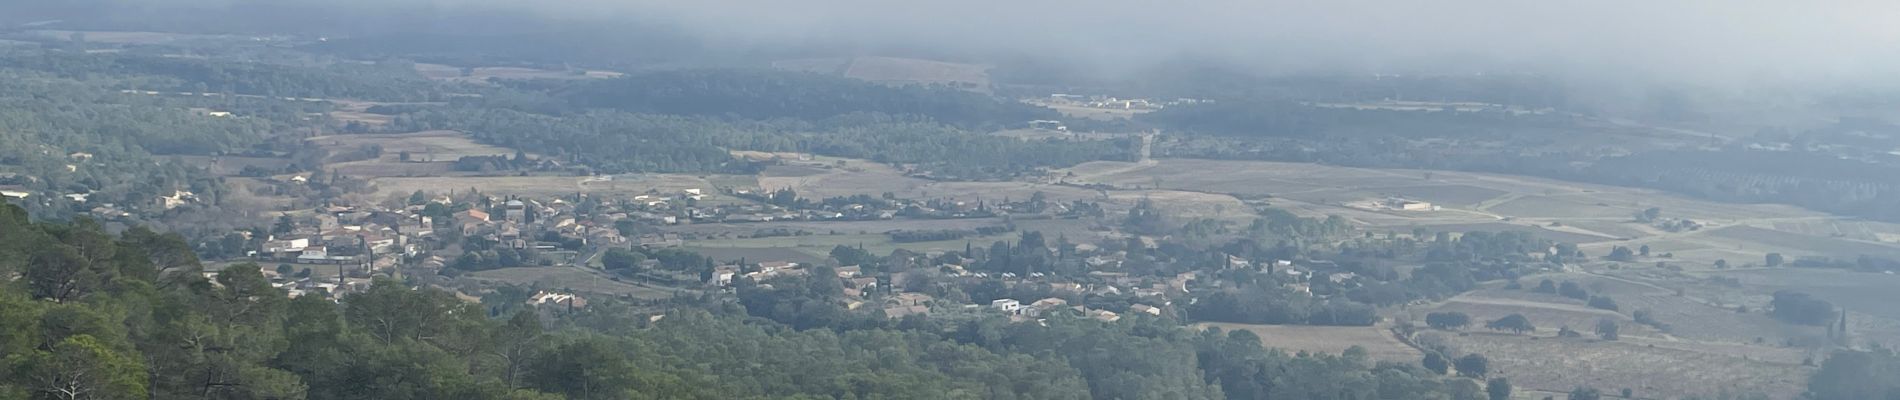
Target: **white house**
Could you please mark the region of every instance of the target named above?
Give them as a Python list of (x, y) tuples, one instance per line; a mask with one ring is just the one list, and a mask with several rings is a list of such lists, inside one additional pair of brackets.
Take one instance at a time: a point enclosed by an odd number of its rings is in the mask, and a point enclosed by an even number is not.
[(998, 299), (991, 302), (991, 307), (1006, 313), (1013, 314), (1017, 313), (1021, 310), (1021, 305), (1019, 301), (1012, 299)]
[(547, 305), (580, 308), (586, 307), (587, 301), (582, 297), (572, 294), (541, 291), (531, 297), (526, 303), (532, 305)]
[(298, 252), (304, 251), (309, 245), (309, 238), (299, 238), (297, 239), (273, 240), (266, 241), (261, 247), (261, 253)]
[(298, 261), (303, 262), (321, 262), (329, 260), (326, 248), (322, 246), (311, 246), (304, 248), (298, 257)]

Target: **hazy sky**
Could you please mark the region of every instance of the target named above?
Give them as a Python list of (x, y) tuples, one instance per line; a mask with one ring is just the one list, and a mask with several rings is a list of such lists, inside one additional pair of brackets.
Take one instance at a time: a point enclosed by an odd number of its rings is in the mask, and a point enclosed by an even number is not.
[(1235, 61), (1265, 71), (1442, 72), (1527, 71), (1717, 83), (1759, 80), (1849, 82), (1872, 79), (1893, 80), (1900, 67), (1900, 0), (1607, 0), (1585, 1), (1487, 0), (1258, 0), (1168, 1), (1146, 0), (283, 0), (83, 0), (131, 2), (137, 6), (104, 7), (136, 15), (154, 9), (253, 3), (305, 2), (323, 7), (377, 10), (406, 6), (401, 15), (429, 15), (438, 11), (506, 10), (510, 13), (544, 15), (557, 25), (586, 21), (642, 21), (677, 25), (721, 43), (749, 43), (758, 45), (813, 44), (875, 49), (924, 48), (969, 55), (1040, 54), (1099, 65), (1111, 71), (1184, 56)]
[(1694, 80), (1730, 80), (1757, 77), (1796, 79), (1893, 75), (1900, 70), (1900, 1), (1630, 0), (1581, 1), (1465, 0), (1408, 1), (1382, 0), (1289, 1), (977, 0), (953, 1), (825, 0), (809, 1), (738, 0), (701, 2), (599, 1), (588, 6), (663, 16), (710, 33), (767, 40), (790, 37), (846, 38), (874, 43), (890, 41), (982, 48), (998, 48), (1135, 62), (1185, 53), (1242, 60), (1259, 65), (1301, 68), (1347, 67), (1398, 72), (1417, 67), (1509, 69), (1515, 67), (1655, 75)]

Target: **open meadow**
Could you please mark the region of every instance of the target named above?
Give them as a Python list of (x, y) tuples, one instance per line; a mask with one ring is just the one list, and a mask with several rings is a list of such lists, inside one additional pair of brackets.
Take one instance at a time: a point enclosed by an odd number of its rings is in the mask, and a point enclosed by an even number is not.
[(343, 123), (354, 123), (366, 125), (372, 127), (379, 127), (387, 125), (395, 119), (393, 115), (375, 113), (369, 112), (370, 108), (378, 106), (429, 106), (442, 105), (447, 103), (409, 103), (377, 102), (336, 99), (327, 99), (333, 106), (328, 115), (331, 119)]
[(1244, 218), (1252, 212), (1243, 202), (1231, 195), (1180, 190), (1158, 190), (1140, 189), (1103, 191), (1071, 185), (1016, 181), (988, 182), (939, 181), (907, 176), (894, 167), (863, 160), (818, 157), (808, 161), (795, 161), (786, 166), (769, 167), (757, 180), (763, 190), (793, 189), (802, 197), (813, 198), (859, 195), (881, 196), (887, 192), (901, 198), (924, 199), (949, 199), (959, 201), (980, 201), (1025, 200), (1039, 193), (1052, 202), (1088, 201), (1099, 202), (1112, 213), (1128, 210), (1145, 199), (1168, 207), (1168, 211), (1180, 218)]
[[(1900, 293), (1891, 289), (1900, 283), (1900, 276), (1887, 274), (1828, 269), (1782, 268), (1698, 272), (1691, 275), (1709, 280), (1705, 284), (1685, 287), (1691, 295), (1701, 294), (1710, 296), (1738, 293), (1748, 294), (1744, 299), (1758, 305), (1767, 304), (1773, 291), (1792, 290), (1806, 293), (1830, 302), (1848, 313), (1849, 341), (1859, 345), (1877, 345), (1890, 348), (1900, 345), (1900, 310), (1892, 305), (1900, 303)], [(1734, 281), (1730, 284), (1713, 283), (1716, 278)], [(1818, 332), (1820, 327), (1807, 327)]]
[[(1397, 311), (1420, 325), (1426, 312), (1458, 311), (1470, 315), (1478, 324), (1512, 314), (1524, 314), (1538, 329), (1526, 337), (1471, 328), (1469, 334), (1426, 332), (1454, 351), (1482, 353), (1491, 359), (1493, 368), (1523, 388), (1559, 393), (1580, 384), (1613, 391), (1629, 387), (1641, 398), (1667, 398), (1710, 393), (1718, 387), (1767, 393), (1773, 398), (1795, 398), (1813, 368), (1802, 364), (1824, 357), (1825, 329), (1792, 325), (1771, 318), (1765, 311), (1773, 291), (1802, 290), (1846, 307), (1850, 316), (1849, 329), (1852, 343), (1890, 345), (1900, 340), (1900, 320), (1887, 311), (1894, 302), (1889, 275), (1779, 268), (1718, 271), (1711, 266), (1720, 259), (1735, 267), (1758, 267), (1764, 255), (1853, 257), (1862, 254), (1891, 257), (1900, 255), (1900, 248), (1884, 241), (1892, 225), (1839, 217), (1787, 206), (1716, 203), (1643, 190), (1484, 174), (1343, 168), (1306, 164), (1246, 163), (1224, 166), (1211, 161), (1188, 161), (1186, 166), (1167, 168), (1174, 160), (1162, 160), (1156, 169), (1085, 165), (1069, 180), (1270, 196), (1267, 202), (1306, 214), (1339, 214), (1367, 226), (1403, 231), (1412, 226), (1432, 230), (1524, 230), (1554, 240), (1579, 244), (1586, 255), (1603, 256), (1617, 246), (1651, 246), (1651, 254), (1627, 263), (1597, 262), (1570, 268), (1592, 271), (1532, 275), (1519, 280), (1526, 289), (1502, 289), (1502, 281), (1430, 306)], [(1592, 308), (1581, 300), (1526, 290), (1544, 279), (1577, 282), (1595, 295), (1615, 298), (1617, 311)], [(1672, 231), (1635, 221), (1633, 215), (1654, 206), (1667, 218), (1688, 218), (1704, 225), (1701, 229)], [(1433, 202), (1440, 211), (1414, 212), (1368, 209), (1358, 203), (1392, 197)], [(1591, 334), (1596, 322), (1606, 319), (1618, 322), (1623, 340), (1603, 342)], [(1265, 170), (1223, 174), (1229, 181), (1188, 174), (1183, 171), (1220, 169)], [(1661, 326), (1638, 324), (1631, 316), (1637, 310), (1647, 311)], [(1555, 338), (1558, 328), (1567, 326), (1584, 334), (1582, 338)], [(1407, 177), (1414, 182), (1388, 181), (1387, 177)]]
[[(1104, 232), (1091, 229), (1096, 222), (1092, 220), (1040, 219), (969, 218), (965, 219), (923, 220), (820, 221), (782, 221), (751, 223), (713, 223), (667, 226), (664, 231), (689, 235), (685, 247), (722, 261), (731, 261), (743, 257), (751, 261), (772, 260), (810, 262), (823, 261), (836, 246), (861, 247), (874, 254), (884, 255), (898, 249), (925, 253), (963, 250), (967, 244), (983, 248), (997, 241), (1016, 240), (1023, 232), (1036, 231), (1051, 239), (1065, 237), (1078, 243), (1095, 241), (1103, 237)], [(918, 242), (894, 242), (887, 232), (903, 230), (956, 230), (973, 231), (979, 228), (1009, 226), (1013, 225), (1017, 230), (990, 235), (973, 235), (958, 239)], [(802, 236), (751, 237), (754, 233), (772, 231), (803, 232)]]
[[(1520, 278), (1522, 289), (1505, 289), (1499, 281), (1429, 306), (1404, 309), (1396, 313), (1422, 327), (1425, 313), (1458, 311), (1471, 316), (1474, 325), (1459, 333), (1428, 329), (1414, 335), (1414, 342), (1424, 346), (1448, 348), (1455, 353), (1478, 353), (1490, 358), (1493, 371), (1524, 388), (1561, 392), (1580, 384), (1612, 391), (1630, 387), (1641, 398), (1669, 398), (1714, 392), (1709, 389), (1724, 382), (1748, 382), (1744, 385), (1726, 388), (1764, 392), (1774, 398), (1794, 398), (1813, 369), (1803, 363), (1822, 358), (1825, 334), (1820, 327), (1795, 326), (1776, 321), (1764, 312), (1769, 288), (1715, 287), (1697, 275), (1650, 268), (1622, 268), (1589, 273), (1547, 273)], [(1545, 279), (1560, 283), (1573, 281), (1593, 295), (1610, 297), (1618, 304), (1617, 311), (1592, 308), (1585, 301), (1531, 290)], [(1538, 329), (1523, 335), (1484, 329), (1484, 323), (1512, 314), (1523, 315)], [(1607, 318), (1618, 323), (1621, 339), (1614, 341), (1601, 340), (1594, 333), (1596, 323)], [(1630, 316), (1637, 310), (1644, 310), (1663, 326), (1639, 324)], [(1562, 326), (1578, 331), (1583, 337), (1562, 339), (1556, 335)], [(1875, 328), (1870, 325), (1854, 327), (1862, 332)]]
[(1611, 394), (1629, 387), (1637, 398), (1678, 398), (1691, 395), (1707, 395), (1722, 389), (1764, 393), (1774, 399), (1797, 398), (1814, 368), (1800, 366), (1800, 354), (1776, 349), (1747, 348), (1736, 351), (1720, 351), (1643, 338), (1628, 338), (1617, 341), (1605, 341), (1592, 338), (1556, 338), (1546, 334), (1533, 336), (1486, 332), (1463, 333), (1424, 332), (1419, 341), (1444, 343), (1454, 354), (1477, 353), (1488, 357), (1492, 377), (1505, 377), (1520, 388), (1560, 392), (1579, 386), (1595, 387)]
[[(1900, 226), (1835, 216), (1791, 206), (1770, 204), (1735, 204), (1693, 199), (1652, 190), (1570, 182), (1518, 176), (1450, 171), (1357, 168), (1301, 163), (1180, 159), (1163, 159), (1148, 163), (1094, 161), (1052, 173), (1065, 183), (1108, 185), (1121, 190), (1150, 189), (1263, 198), (1268, 205), (1306, 216), (1339, 215), (1365, 227), (1403, 231), (1419, 228), (1436, 231), (1483, 230), (1524, 230), (1554, 240), (1580, 244), (1587, 254), (1602, 256), (1616, 246), (1652, 245), (1657, 253), (1674, 252), (1668, 261), (1685, 268), (1707, 268), (1719, 259), (1735, 264), (1759, 259), (1765, 254), (1856, 256), (1861, 254), (1899, 256)], [(1663, 218), (1685, 218), (1703, 225), (1702, 229), (1671, 232), (1635, 220), (1634, 215), (1652, 207), (1660, 210)], [(1394, 198), (1432, 203), (1434, 211), (1383, 208), (1379, 202)]]
[[(305, 139), (308, 144), (321, 147), (329, 153), (331, 158), (326, 164), (325, 168), (347, 176), (370, 178), (387, 177), (436, 177), (468, 174), (454, 170), (454, 163), (463, 156), (480, 156), (515, 155), (515, 150), (475, 142), (463, 133), (451, 131), (426, 131), (422, 132), (391, 134), (345, 134), (318, 136)], [(381, 153), (369, 158), (357, 159), (364, 156), (363, 149), (372, 147), (381, 148)]]
[(1193, 328), (1202, 330), (1216, 328), (1226, 331), (1244, 330), (1252, 332), (1259, 337), (1264, 347), (1281, 349), (1289, 353), (1302, 352), (1332, 354), (1336, 355), (1353, 346), (1363, 347), (1374, 360), (1404, 363), (1416, 363), (1424, 356), (1422, 352), (1398, 340), (1392, 333), (1381, 327), (1369, 326), (1360, 327), (1338, 326), (1273, 325), (1205, 322), (1194, 324)]

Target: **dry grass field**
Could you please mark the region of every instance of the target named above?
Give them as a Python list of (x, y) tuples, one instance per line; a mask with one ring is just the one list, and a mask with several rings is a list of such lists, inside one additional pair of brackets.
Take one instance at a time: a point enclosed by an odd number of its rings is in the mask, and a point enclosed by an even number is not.
[[(879, 196), (887, 192), (901, 198), (923, 199), (932, 198), (973, 201), (1025, 200), (1040, 192), (1051, 202), (1066, 202), (1080, 200), (1100, 202), (1112, 212), (1127, 209), (1146, 199), (1168, 206), (1170, 212), (1179, 217), (1240, 218), (1251, 214), (1250, 208), (1231, 195), (1175, 190), (1125, 190), (1101, 191), (1066, 185), (1016, 181), (998, 182), (968, 182), (936, 181), (906, 176), (896, 168), (867, 161), (819, 157), (810, 161), (793, 162), (788, 166), (773, 167), (761, 174), (757, 182), (763, 190), (793, 189), (803, 197), (825, 197), (859, 195)], [(766, 158), (774, 155), (752, 152), (735, 152), (747, 157)], [(795, 155), (775, 155), (782, 159), (796, 159)]]
[(1431, 185), (1386, 187), (1378, 188), (1379, 193), (1394, 197), (1422, 200), (1445, 206), (1473, 206), (1484, 201), (1499, 197), (1508, 193), (1502, 190), (1466, 185), (1453, 184), (1449, 185)]
[[(1419, 333), (1416, 340), (1423, 345), (1443, 345), (1458, 353), (1476, 352), (1490, 358), (1493, 369), (1522, 387), (1560, 392), (1581, 384), (1612, 392), (1629, 387), (1641, 398), (1673, 398), (1694, 394), (1710, 394), (1715, 387), (1764, 392), (1775, 398), (1795, 398), (1811, 371), (1803, 362), (1821, 357), (1825, 351), (1810, 344), (1822, 342), (1824, 334), (1819, 327), (1793, 326), (1776, 321), (1762, 312), (1770, 292), (1788, 288), (1788, 276), (1761, 274), (1783, 270), (1732, 271), (1720, 275), (1742, 277), (1743, 286), (1715, 284), (1702, 274), (1647, 267), (1608, 269), (1593, 265), (1594, 272), (1545, 273), (1519, 279), (1525, 289), (1505, 289), (1500, 281), (1433, 305), (1400, 310), (1396, 317), (1410, 319), (1422, 327), (1425, 313), (1454, 310), (1471, 316), (1475, 324), (1462, 333), (1428, 330)], [(1612, 297), (1619, 305), (1618, 312), (1591, 308), (1584, 301), (1528, 290), (1545, 278), (1555, 282), (1576, 282), (1595, 295)], [(1900, 323), (1868, 315), (1852, 325), (1859, 341), (1890, 337), (1879, 332), (1899, 332)], [(1524, 314), (1538, 329), (1526, 336), (1483, 329), (1485, 322), (1511, 314)], [(1618, 320), (1622, 336), (1620, 341), (1599, 341), (1592, 331), (1599, 319)], [(1862, 296), (1862, 304), (1890, 304), (1894, 295), (1873, 290), (1872, 283), (1864, 293), (1842, 297)], [(1661, 329), (1635, 323), (1629, 315), (1637, 309), (1647, 310), (1668, 327)], [(1583, 333), (1583, 338), (1555, 338), (1562, 325)], [(1794, 281), (1842, 286), (1839, 276)], [(1736, 305), (1748, 305), (1746, 312), (1737, 312)]]
[[(1807, 343), (1823, 340), (1824, 334), (1819, 328), (1787, 325), (1774, 320), (1761, 311), (1768, 300), (1767, 296), (1745, 294), (1732, 288), (1715, 295), (1685, 289), (1699, 283), (1691, 277), (1667, 271), (1618, 270), (1615, 276), (1578, 273), (1534, 275), (1520, 280), (1526, 287), (1533, 287), (1541, 280), (1548, 279), (1559, 283), (1569, 281), (1582, 285), (1594, 295), (1609, 296), (1620, 306), (1617, 312), (1588, 308), (1583, 301), (1528, 290), (1484, 289), (1453, 298), (1441, 309), (1467, 311), (1479, 320), (1490, 320), (1511, 312), (1523, 311), (1541, 329), (1568, 325), (1580, 331), (1589, 331), (1598, 318), (1609, 317), (1625, 323), (1622, 333), (1627, 336), (1660, 337), (1705, 343), (1756, 344), (1778, 346), (1788, 342)], [(1630, 315), (1637, 310), (1648, 310), (1654, 318), (1668, 325), (1667, 331), (1634, 324)], [(1750, 312), (1737, 312), (1737, 306), (1747, 306)], [(1500, 305), (1515, 305), (1520, 307), (1497, 307)], [(1472, 307), (1480, 304), (1491, 307)]]
[[(1831, 302), (1849, 313), (1849, 328), (1854, 344), (1876, 344), (1890, 348), (1900, 344), (1900, 309), (1893, 306), (1900, 303), (1900, 292), (1891, 288), (1900, 287), (1900, 275), (1819, 269), (1772, 268), (1760, 269), (1698, 272), (1691, 276), (1732, 279), (1737, 280), (1737, 285), (1720, 285), (1709, 283), (1698, 285), (1684, 285), (1689, 295), (1708, 296), (1729, 296), (1758, 306), (1767, 304), (1771, 293), (1781, 290), (1792, 290), (1807, 293)], [(1807, 327), (1813, 335), (1820, 335), (1821, 328)]]
[(1804, 234), (1812, 236), (1838, 237), (1863, 241), (1887, 243), (1900, 243), (1900, 224), (1869, 221), (1837, 220), (1824, 220), (1820, 221), (1792, 221), (1776, 222), (1772, 224), (1774, 230)]
[(1680, 346), (1668, 341), (1628, 338), (1618, 341), (1603, 341), (1590, 338), (1554, 338), (1546, 334), (1531, 336), (1483, 332), (1460, 334), (1429, 332), (1420, 335), (1436, 335), (1441, 339), (1420, 339), (1442, 341), (1457, 354), (1476, 352), (1488, 357), (1493, 376), (1507, 377), (1513, 384), (1523, 388), (1562, 392), (1581, 385), (1598, 388), (1610, 394), (1629, 387), (1638, 398), (1679, 398), (1684, 396), (1710, 394), (1723, 389), (1765, 393), (1776, 399), (1792, 399), (1799, 395), (1812, 368), (1799, 366), (1800, 353), (1785, 349), (1757, 348), (1738, 349)]
[(1587, 198), (1561, 196), (1541, 196), (1531, 195), (1504, 202), (1486, 209), (1491, 212), (1518, 217), (1550, 219), (1628, 219), (1645, 207), (1629, 205), (1613, 205), (1609, 203), (1592, 202)]
[(1707, 234), (1714, 237), (1742, 241), (1756, 247), (1783, 250), (1788, 256), (1809, 255), (1851, 259), (1860, 255), (1869, 255), (1890, 258), (1900, 258), (1900, 247), (1889, 244), (1866, 242), (1842, 238), (1810, 235), (1750, 226), (1734, 226), (1720, 229)]
[[(1669, 263), (1692, 269), (1706, 269), (1718, 259), (1735, 264), (1757, 260), (1769, 251), (1793, 255), (1825, 254), (1850, 257), (1866, 254), (1900, 257), (1900, 244), (1882, 240), (1900, 239), (1900, 225), (1855, 220), (1784, 205), (1723, 203), (1693, 199), (1651, 190), (1578, 183), (1528, 177), (1448, 171), (1355, 168), (1299, 163), (1177, 159), (1164, 159), (1149, 163), (1089, 162), (1053, 173), (1063, 182), (1108, 185), (1121, 189), (1150, 188), (1188, 192), (1227, 194), (1250, 198), (1265, 197), (1268, 205), (1306, 216), (1339, 215), (1365, 227), (1405, 231), (1417, 226), (1435, 230), (1466, 229), (1505, 229), (1530, 231), (1554, 240), (1579, 243), (1587, 254), (1606, 255), (1613, 247), (1651, 245), (1654, 251), (1675, 253)], [(1632, 216), (1650, 207), (1660, 208), (1665, 218), (1689, 218), (1706, 226), (1696, 231), (1668, 232), (1633, 220)], [(1397, 211), (1378, 208), (1375, 201), (1395, 197), (1427, 201), (1442, 208), (1437, 211)]]
[(452, 162), (461, 157), (468, 156), (514, 155), (516, 150), (507, 148), (488, 145), (476, 142), (463, 133), (452, 131), (425, 131), (411, 133), (389, 134), (350, 134), (319, 136), (306, 139), (309, 143), (338, 150), (352, 150), (368, 145), (380, 145), (384, 151), (384, 159), (396, 161), (399, 152), (410, 152), (413, 160), (428, 162)]
[(253, 167), (273, 171), (278, 171), (282, 170), (291, 164), (291, 160), (286, 158), (256, 157), (226, 156), (177, 156), (187, 164), (196, 167), (208, 169), (212, 174), (224, 176), (235, 176), (248, 167)]
[[(514, 155), (515, 150), (478, 143), (458, 132), (446, 130), (395, 134), (350, 134), (319, 136), (305, 139), (309, 143), (323, 147), (333, 154), (352, 154), (367, 146), (380, 146), (383, 150), (379, 158), (329, 163), (325, 168), (350, 176), (373, 178), (386, 177), (430, 177), (468, 175), (453, 170), (453, 162), (464, 156)], [(410, 161), (401, 161), (403, 151), (409, 153)]]
[(1065, 104), (1046, 104), (1034, 103), (1054, 110), (1060, 113), (1065, 117), (1107, 121), (1121, 119), (1130, 119), (1137, 115), (1153, 111), (1145, 109), (1119, 109), (1099, 108)]
[[(466, 134), (450, 131), (428, 131), (396, 134), (355, 134), (312, 137), (305, 141), (327, 148), (334, 154), (355, 152), (366, 146), (380, 146), (384, 151), (378, 158), (327, 164), (325, 168), (350, 176), (371, 178), (377, 190), (369, 196), (378, 200), (392, 195), (422, 191), (436, 193), (474, 189), (502, 195), (552, 196), (580, 193), (615, 195), (633, 195), (649, 193), (676, 193), (685, 189), (702, 189), (710, 195), (705, 201), (717, 202), (733, 200), (717, 193), (719, 187), (753, 188), (758, 186), (758, 179), (750, 176), (662, 174), (634, 174), (594, 177), (556, 175), (488, 176), (475, 172), (455, 171), (452, 166), (457, 159), (467, 156), (515, 155), (516, 150), (474, 142)], [(409, 152), (410, 162), (401, 161), (402, 152)]]
[(1194, 329), (1218, 328), (1225, 331), (1244, 330), (1250, 331), (1259, 336), (1264, 347), (1282, 349), (1290, 353), (1302, 351), (1317, 353), (1339, 354), (1351, 346), (1363, 346), (1375, 360), (1408, 363), (1415, 363), (1424, 357), (1422, 353), (1400, 341), (1384, 328), (1376, 327), (1351, 327), (1217, 323), (1194, 323)]
[[(1492, 321), (1511, 314), (1525, 315), (1537, 329), (1536, 334), (1552, 336), (1563, 327), (1567, 326), (1574, 330), (1589, 332), (1599, 320), (1607, 318), (1627, 323), (1630, 317), (1615, 312), (1590, 308), (1577, 301), (1560, 301), (1553, 299), (1547, 301), (1494, 297), (1483, 294), (1470, 293), (1450, 299), (1430, 311), (1450, 311), (1461, 312), (1471, 316), (1475, 330), (1483, 330), (1482, 325), (1487, 321)], [(1639, 335), (1638, 329), (1632, 329), (1626, 334)], [(1418, 322), (1423, 322), (1422, 313), (1418, 315)]]
[(333, 120), (343, 123), (355, 122), (372, 126), (383, 126), (393, 121), (394, 116), (367, 112), (371, 107), (382, 105), (438, 105), (446, 103), (407, 103), (375, 102), (333, 99), (328, 100), (334, 107), (328, 114)]

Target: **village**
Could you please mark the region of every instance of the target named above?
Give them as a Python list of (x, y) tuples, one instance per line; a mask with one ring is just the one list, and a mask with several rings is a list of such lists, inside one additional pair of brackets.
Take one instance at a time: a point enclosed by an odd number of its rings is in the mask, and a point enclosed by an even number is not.
[[(694, 255), (691, 263), (667, 259), (692, 242), (730, 235), (671, 229), (698, 224), (736, 226), (791, 221), (920, 221), (962, 219), (1107, 219), (1098, 206), (1087, 202), (1055, 203), (1037, 197), (1020, 201), (967, 202), (860, 196), (813, 200), (799, 199), (790, 190), (762, 191), (726, 188), (697, 188), (613, 198), (581, 194), (557, 197), (498, 196), (471, 191), (439, 194), (415, 193), (404, 204), (337, 204), (282, 213), (268, 232), (242, 232), (256, 247), (236, 262), (257, 262), (274, 283), (292, 296), (318, 296), (333, 300), (368, 288), (377, 278), (394, 278), (457, 291), (471, 301), (508, 283), (480, 278), (480, 271), (499, 269), (587, 272), (618, 284), (697, 292), (729, 292), (740, 287), (770, 287), (793, 278), (835, 277), (842, 290), (834, 301), (846, 310), (875, 312), (892, 319), (942, 312), (1003, 314), (1020, 323), (1062, 314), (1112, 321), (1130, 313), (1179, 317), (1179, 305), (1199, 286), (1216, 287), (1220, 280), (1202, 282), (1200, 269), (1152, 266), (1161, 247), (1178, 245), (1176, 237), (1129, 234), (1109, 227), (1096, 242), (1044, 241), (1040, 233), (1024, 232), (1008, 255), (985, 254), (991, 248), (928, 252), (894, 251), (889, 256), (852, 249), (835, 250), (823, 261), (759, 258), (718, 259)], [(1259, 259), (1224, 254), (1219, 269), (1274, 274), (1285, 291), (1313, 297), (1313, 277), (1332, 294), (1366, 279), (1333, 263), (1321, 260)], [(527, 302), (585, 309), (590, 297), (627, 295), (526, 283), (537, 292)], [(885, 232), (893, 237), (945, 235), (950, 231), (900, 230)], [(1005, 291), (978, 297), (966, 294), (972, 288), (1000, 285)], [(616, 265), (616, 255), (637, 254), (635, 265)], [(751, 236), (811, 234), (760, 229)], [(1013, 234), (1014, 227), (984, 228), (984, 232)], [(707, 201), (713, 193), (746, 201)], [(1137, 272), (1123, 264), (1132, 262), (1146, 264)], [(1025, 257), (1023, 262), (996, 261), (1000, 258)]]

